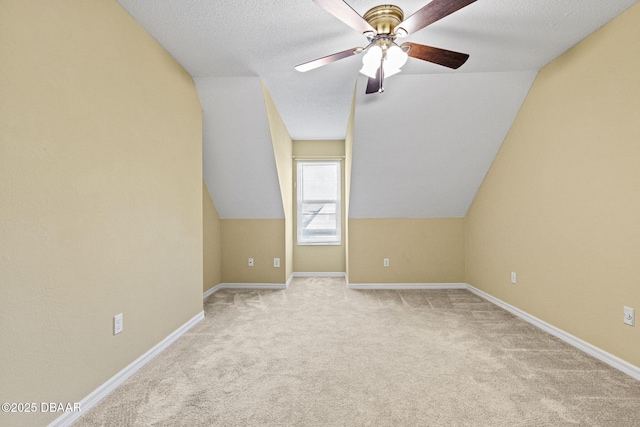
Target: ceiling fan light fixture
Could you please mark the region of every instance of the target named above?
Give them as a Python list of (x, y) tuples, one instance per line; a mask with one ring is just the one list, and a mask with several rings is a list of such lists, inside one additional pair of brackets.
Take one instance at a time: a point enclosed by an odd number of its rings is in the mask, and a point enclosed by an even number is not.
[(377, 73), (377, 68), (378, 70), (379, 66), (374, 69), (373, 67), (369, 67), (363, 66), (361, 70), (360, 69), (360, 73), (366, 76), (371, 78), (375, 78)]
[(400, 69), (406, 63), (408, 58), (408, 54), (401, 49), (400, 47), (394, 44), (390, 47), (389, 47), (386, 53), (386, 57), (385, 64), (388, 64), (389, 69)]
[(400, 72), (402, 70), (399, 68), (395, 68), (390, 65), (388, 61), (383, 62), (383, 70), (385, 78), (387, 78)]
[(376, 74), (381, 62), (383, 54), (381, 46), (376, 45), (371, 46), (363, 57), (362, 62), (363, 62), (363, 66), (360, 72), (368, 77), (375, 78)]
[(334, 16), (365, 36), (370, 44), (365, 48), (354, 48), (313, 60), (295, 67), (299, 71), (307, 71), (354, 55), (363, 54), (363, 64), (360, 72), (369, 78), (366, 90), (367, 94), (383, 91), (384, 78), (391, 76), (401, 71), (409, 56), (453, 69), (459, 68), (470, 56), (466, 54), (405, 41), (398, 47), (396, 39), (408, 36), (473, 3), (478, 0), (432, 0), (406, 19), (401, 8), (395, 5), (385, 4), (371, 8), (362, 16), (349, 5), (346, 0), (312, 0), (317, 4)]

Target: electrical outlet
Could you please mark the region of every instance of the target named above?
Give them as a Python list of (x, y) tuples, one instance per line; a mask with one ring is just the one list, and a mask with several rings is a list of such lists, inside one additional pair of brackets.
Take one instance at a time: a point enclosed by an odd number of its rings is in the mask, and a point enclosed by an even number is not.
[(121, 313), (113, 317), (115, 318), (113, 320), (114, 335), (118, 334), (123, 331), (123, 314)]
[(516, 284), (517, 278), (516, 276), (516, 272), (511, 272), (511, 282), (512, 284)]
[(280, 258), (274, 258), (274, 267), (280, 267)]
[(385, 267), (389, 267), (390, 263), (389, 264), (389, 260), (388, 258), (384, 258), (383, 261), (383, 266)]
[(635, 310), (632, 308), (624, 306), (623, 310), (624, 314), (624, 323), (631, 326), (634, 326), (635, 320)]
[(248, 261), (248, 266), (253, 267), (254, 265), (254, 258), (249, 258)]

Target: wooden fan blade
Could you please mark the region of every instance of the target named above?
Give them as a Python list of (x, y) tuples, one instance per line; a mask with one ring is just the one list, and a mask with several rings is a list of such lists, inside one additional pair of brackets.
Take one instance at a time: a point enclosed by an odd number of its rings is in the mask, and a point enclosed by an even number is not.
[(298, 65), (294, 68), (298, 71), (305, 72), (322, 66), (357, 54), (362, 51), (362, 48), (353, 48), (347, 50), (330, 55), (311, 61)]
[(465, 63), (469, 56), (468, 54), (461, 53), (434, 47), (419, 44), (410, 42), (406, 42), (401, 45), (404, 46), (409, 46), (409, 51), (407, 52), (410, 57), (416, 58), (454, 69), (458, 68)]
[(366, 94), (379, 93), (383, 92), (384, 90), (382, 87), (381, 81), (383, 78), (383, 70), (380, 66), (377, 73), (375, 78), (369, 78), (367, 84), (366, 90)]
[(437, 21), (462, 8), (476, 1), (477, 0), (432, 0), (432, 1), (400, 23), (395, 29), (394, 31), (397, 35), (399, 30), (401, 27), (406, 34), (411, 34)]
[(375, 29), (351, 7), (342, 0), (312, 0), (317, 4), (340, 20), (360, 33), (371, 32), (376, 33)]

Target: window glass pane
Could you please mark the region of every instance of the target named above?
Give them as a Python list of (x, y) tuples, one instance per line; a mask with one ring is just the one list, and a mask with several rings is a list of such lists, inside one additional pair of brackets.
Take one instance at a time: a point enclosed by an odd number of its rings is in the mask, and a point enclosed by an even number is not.
[(303, 204), (302, 209), (302, 228), (305, 230), (313, 230), (314, 232), (321, 231), (330, 231), (335, 234), (336, 227), (337, 211), (336, 204)]
[(339, 180), (338, 171), (335, 164), (304, 164), (303, 171), (302, 191), (304, 200), (337, 200), (338, 178)]
[(307, 162), (299, 161), (298, 166), (298, 234), (298, 244), (340, 244), (341, 239), (340, 222), (340, 163), (335, 161), (323, 161)]

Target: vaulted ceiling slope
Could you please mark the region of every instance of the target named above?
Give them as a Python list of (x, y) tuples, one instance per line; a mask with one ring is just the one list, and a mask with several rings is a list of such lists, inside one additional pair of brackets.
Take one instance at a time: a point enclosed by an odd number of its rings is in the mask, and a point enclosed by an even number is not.
[(252, 218), (284, 218), (284, 213), (270, 131), (261, 82), (258, 77), (219, 77), (215, 78), (197, 77), (194, 79), (203, 107), (203, 175), (221, 218), (247, 219)]
[[(461, 217), (465, 215), (481, 183), (512, 123), (537, 73), (532, 71), (497, 73), (445, 74), (403, 76), (407, 84), (396, 85), (390, 81), (383, 100), (358, 91), (355, 111), (350, 216), (354, 218), (419, 217)], [(411, 109), (404, 106), (404, 99), (411, 98), (414, 91), (424, 95), (413, 100)], [(359, 87), (366, 86), (366, 77), (359, 82)]]
[[(386, 80), (385, 93), (365, 96), (362, 79), (357, 90), (351, 203), (351, 217), (464, 216), (537, 71), (638, 0), (531, 0), (525, 1), (479, 0), (412, 35), (406, 40), (470, 54), (469, 60), (456, 71), (411, 58), (400, 73)], [(302, 74), (294, 70), (294, 65), (367, 43), (364, 37), (309, 0), (280, 0), (274, 3), (257, 0), (118, 0), (120, 4), (194, 76), (204, 109), (204, 175), (222, 218), (283, 217), (273, 153), (267, 156), (269, 132), (259, 80), (263, 79), (293, 140), (345, 138), (353, 92), (361, 62), (357, 55)], [(395, 0), (408, 17), (429, 0)], [(377, 0), (347, 0), (360, 15), (382, 3)]]

